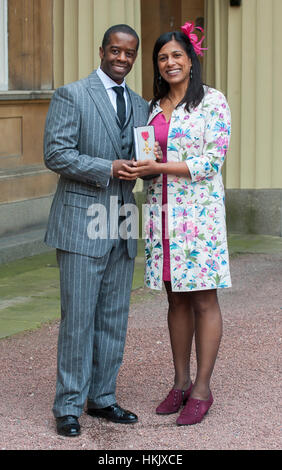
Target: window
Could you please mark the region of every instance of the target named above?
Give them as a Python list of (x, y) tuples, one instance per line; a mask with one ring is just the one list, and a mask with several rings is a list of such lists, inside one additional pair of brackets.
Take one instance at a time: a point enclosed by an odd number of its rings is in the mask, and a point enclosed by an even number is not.
[(7, 21), (7, 0), (0, 0), (0, 91), (8, 90), (8, 42)]
[(53, 0), (0, 0), (0, 90), (50, 90), (53, 86), (53, 39), (52, 22)]

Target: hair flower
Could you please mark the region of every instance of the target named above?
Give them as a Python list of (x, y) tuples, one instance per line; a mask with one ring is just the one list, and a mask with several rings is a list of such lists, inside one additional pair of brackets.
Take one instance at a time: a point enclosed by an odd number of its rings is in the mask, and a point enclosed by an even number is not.
[(201, 45), (205, 37), (204, 35), (200, 40), (198, 40), (198, 36), (193, 32), (195, 28), (196, 29), (200, 30), (203, 34), (203, 28), (194, 26), (194, 22), (188, 23), (190, 22), (186, 22), (181, 28), (181, 31), (188, 37), (194, 48), (196, 54), (199, 55), (203, 56), (203, 52), (201, 52), (208, 49), (206, 48), (202, 48)]

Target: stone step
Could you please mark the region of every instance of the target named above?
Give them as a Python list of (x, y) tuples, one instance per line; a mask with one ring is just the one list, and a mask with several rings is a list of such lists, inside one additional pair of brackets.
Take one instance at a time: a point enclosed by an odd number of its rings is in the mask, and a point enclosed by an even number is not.
[(4, 237), (0, 237), (0, 264), (8, 263), (8, 262), (23, 258), (37, 254), (46, 252), (52, 250), (44, 242), (44, 237), (46, 229), (45, 227), (41, 227), (26, 232), (15, 235), (11, 235)]

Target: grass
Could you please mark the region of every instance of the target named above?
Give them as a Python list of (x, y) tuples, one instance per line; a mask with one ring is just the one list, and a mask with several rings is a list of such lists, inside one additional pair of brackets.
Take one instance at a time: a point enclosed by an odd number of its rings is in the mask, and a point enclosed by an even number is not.
[[(60, 317), (59, 272), (56, 259), (56, 254), (53, 250), (46, 253), (11, 262), (0, 266), (0, 338), (6, 337), (22, 331), (38, 328), (44, 323), (51, 321)], [(229, 248), (231, 256), (241, 253), (282, 253), (282, 238), (278, 237), (242, 235), (231, 234), (229, 238)], [(131, 299), (131, 303), (140, 302), (158, 293), (144, 288), (144, 241), (139, 239), (138, 248), (138, 254), (136, 260)]]

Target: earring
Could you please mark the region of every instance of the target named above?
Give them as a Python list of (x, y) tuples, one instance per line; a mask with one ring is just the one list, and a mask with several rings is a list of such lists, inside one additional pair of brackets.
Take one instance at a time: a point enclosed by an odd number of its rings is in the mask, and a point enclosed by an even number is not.
[(192, 80), (193, 74), (192, 68), (191, 66), (190, 73), (190, 80)]
[(159, 75), (158, 80), (159, 83), (161, 83), (162, 79), (161, 75)]

